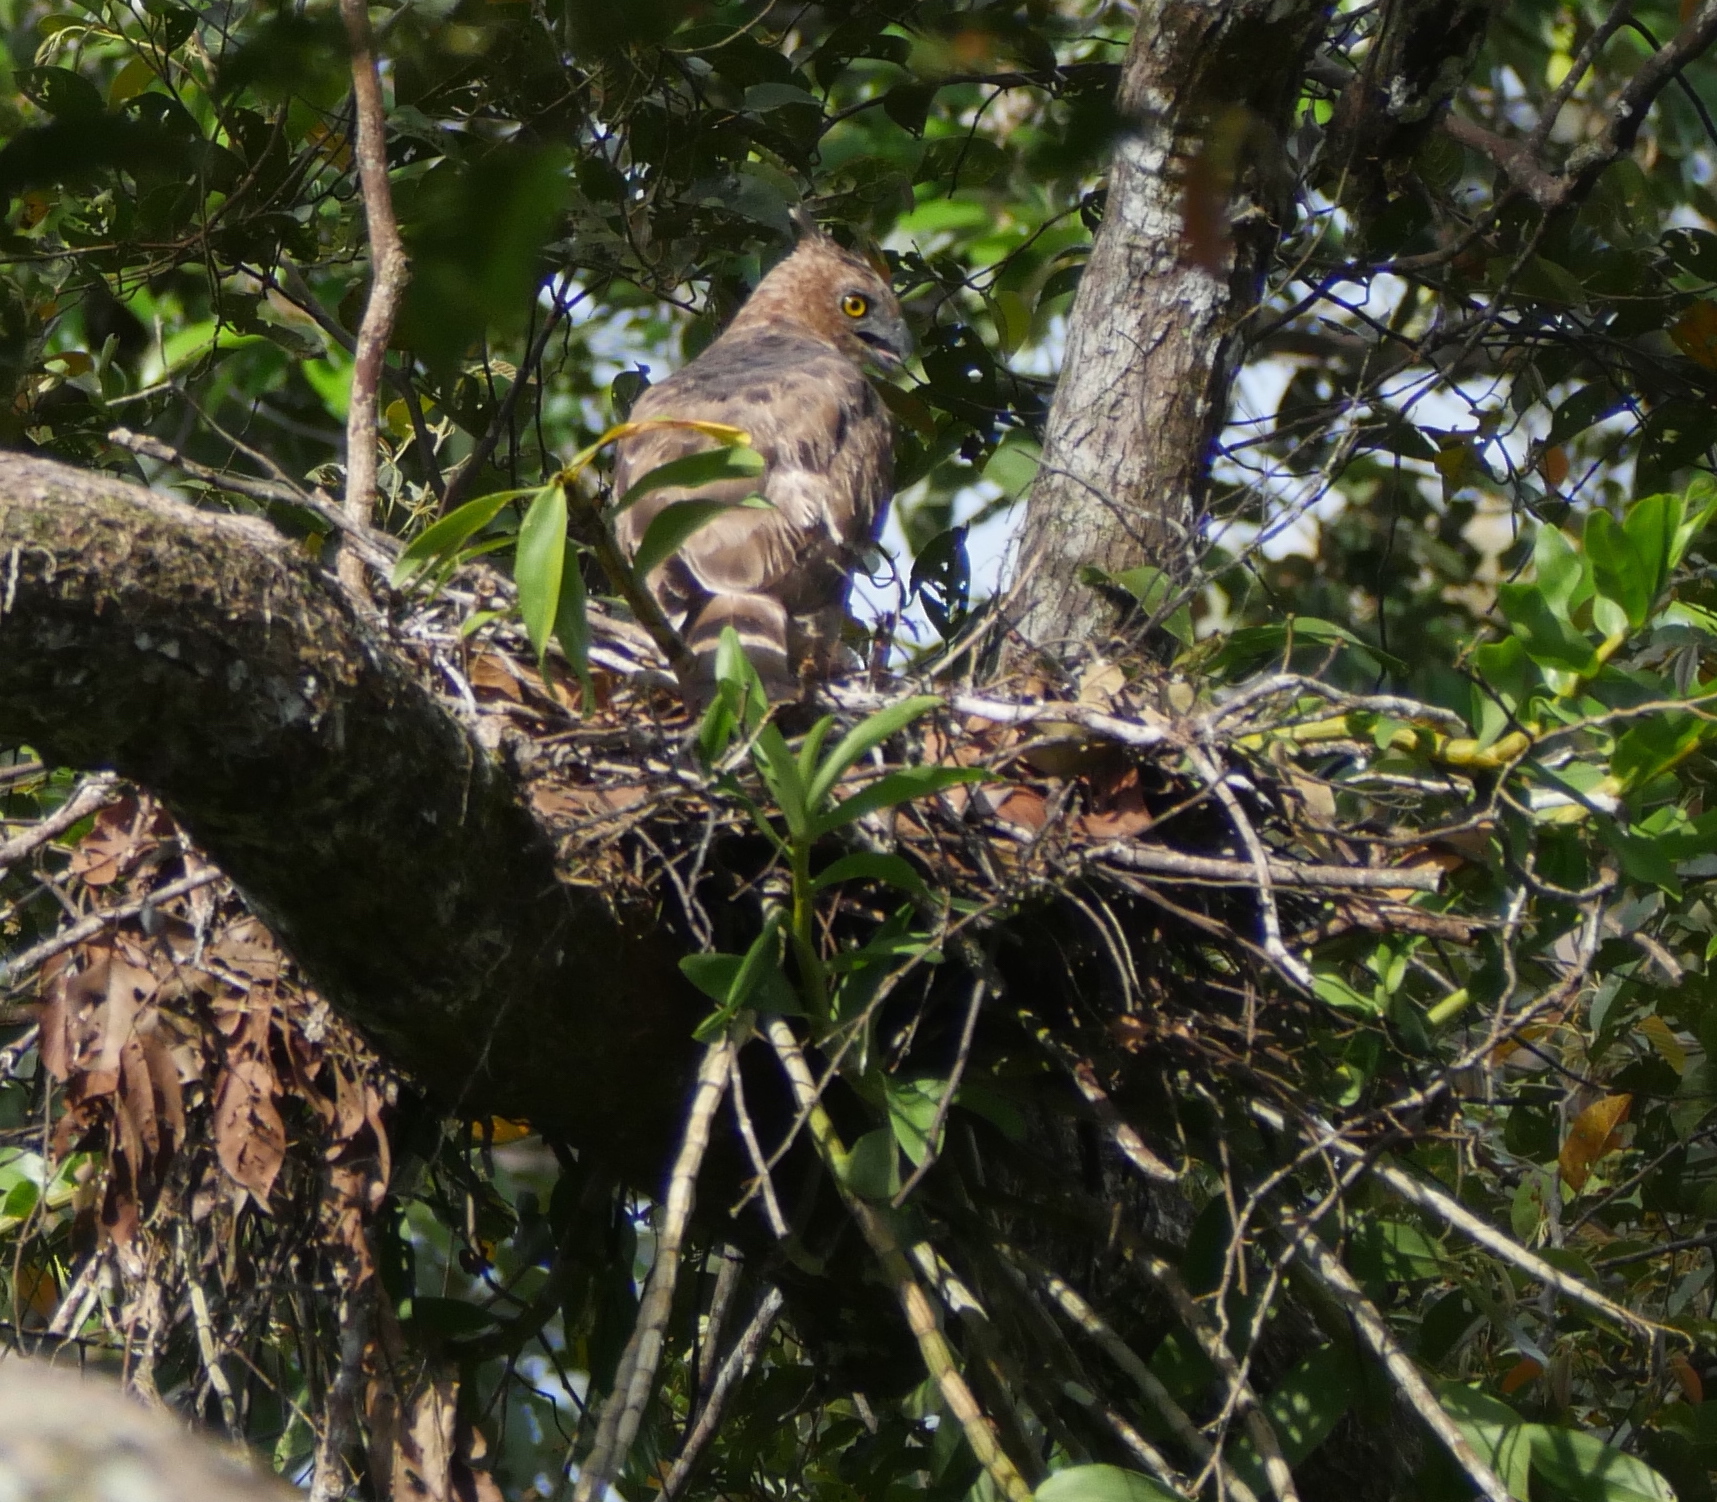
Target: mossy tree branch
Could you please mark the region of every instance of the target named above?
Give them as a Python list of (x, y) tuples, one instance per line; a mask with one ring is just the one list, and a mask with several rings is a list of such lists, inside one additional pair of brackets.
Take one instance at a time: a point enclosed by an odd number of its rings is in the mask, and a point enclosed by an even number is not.
[(671, 1143), (696, 1052), (689, 1031), (701, 1008), (676, 969), (678, 946), (666, 935), (627, 931), (600, 899), (557, 881), (551, 844), (519, 800), (510, 779), (288, 540), (260, 521), (207, 513), (110, 477), (24, 456), (0, 455), (0, 741), (29, 744), (52, 764), (114, 770), (154, 792), (246, 895), (330, 1001), (454, 1110), (522, 1117), (577, 1144), (598, 1149), (620, 1170), (653, 1180)]

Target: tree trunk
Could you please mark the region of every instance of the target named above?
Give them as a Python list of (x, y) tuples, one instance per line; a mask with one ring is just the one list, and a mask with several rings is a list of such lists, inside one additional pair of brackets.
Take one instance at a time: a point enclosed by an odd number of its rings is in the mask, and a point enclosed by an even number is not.
[(1111, 574), (1146, 562), (1185, 575), (1214, 442), (1224, 421), (1240, 328), (1258, 301), (1268, 261), (1294, 208), (1284, 147), (1308, 59), (1330, 7), (1318, 0), (1163, 0), (1145, 6), (1122, 70), (1118, 106), (1123, 126), (1111, 167), (1102, 223), (1072, 311), (1062, 375), (1050, 410), (1043, 461), (1027, 510), (1020, 557), (1031, 574), (1021, 630), (1047, 650), (1107, 633), (1114, 611), (1080, 576), (1088, 565)]
[(101, 474), (14, 455), (0, 455), (0, 741), (29, 742), (51, 765), (115, 769), (156, 794), (261, 915), (324, 995), (454, 1112), (522, 1117), (649, 1183), (674, 1135), (701, 1003), (676, 968), (680, 947), (669, 933), (628, 931), (597, 893), (560, 884), (549, 839), (520, 802), (509, 776), (317, 574), (294, 544), (263, 522), (205, 512)]

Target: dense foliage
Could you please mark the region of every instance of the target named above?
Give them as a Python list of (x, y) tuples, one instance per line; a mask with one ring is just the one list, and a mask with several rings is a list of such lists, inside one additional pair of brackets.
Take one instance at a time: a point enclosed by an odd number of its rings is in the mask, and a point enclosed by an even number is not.
[[(1700, 7), (1516, 1), (1498, 8), (1454, 105), (1479, 132), (1429, 128), (1381, 161), (1330, 128), (1343, 80), (1399, 5), (1337, 5), (1287, 140), (1249, 144), (1247, 121), (1212, 121), (1204, 171), (1185, 184), (1184, 255), (1213, 256), (1237, 155), (1260, 151), (1297, 201), (1249, 333), (1189, 583), (1164, 559), (1091, 583), (1137, 609), (1081, 662), (1016, 666), (1006, 692), (1045, 693), (1062, 671), (1089, 709), (1168, 736), (1118, 769), (1064, 723), (1036, 761), (954, 715), (840, 817), (840, 776), (934, 707), (909, 699), (853, 739), (761, 728), (737, 663), (701, 738), (700, 797), (779, 856), (786, 880), (687, 964), (715, 1008), (699, 1040), (745, 1043), (758, 1014), (797, 1019), (775, 1048), (840, 1054), (846, 1117), (804, 1115), (859, 1236), (799, 1226), (773, 1262), (714, 1205), (692, 1229), (660, 1382), (619, 1490), (942, 1500), (1006, 1490), (1007, 1465), (975, 1456), (927, 1345), (894, 1333), (891, 1287), (921, 1277), (1011, 1465), (1049, 1502), (1281, 1492), (1234, 1374), (1242, 1362), (1304, 1495), (1467, 1497), (1474, 1487), (1363, 1327), (1358, 1298), (1511, 1496), (1615, 1502), (1714, 1495), (1717, 1372), (1717, 1023), (1712, 653), (1717, 642), (1712, 456), (1717, 440), (1717, 92), (1707, 59), (1669, 80), (1632, 146), (1580, 192), (1546, 206), (1494, 145), (1521, 142), (1553, 169), (1602, 138), (1609, 102)], [(469, 0), (378, 10), (392, 187), (412, 267), (384, 390), (378, 526), (406, 545), (463, 503), (499, 497), (406, 555), (512, 567), (527, 510), (658, 374), (699, 350), (790, 238), (794, 205), (888, 259), (916, 324), (921, 358), (888, 400), (900, 424), (898, 519), (865, 622), (899, 666), (998, 619), (1000, 517), (1028, 484), (1080, 271), (1100, 224), (1130, 7), (1100, 4), (544, 5)], [(552, 1494), (590, 1448), (637, 1314), (665, 1209), (597, 1163), (506, 1122), (444, 1119), (331, 1019), (228, 892), (198, 908), (198, 860), (147, 796), (127, 796), (0, 864), (0, 976), (11, 990), (0, 1211), (10, 1332), (126, 1351), (153, 1385), (306, 1474), (340, 1393), (342, 1312), (372, 1261), (383, 1291), (376, 1335), (407, 1413), (448, 1403), (442, 1474), (516, 1498)], [(344, 34), (329, 9), (0, 0), (10, 78), (0, 96), (0, 439), (250, 512), (329, 553), (367, 261)], [(1013, 809), (1238, 859), (1255, 824), (1275, 859), (1439, 873), (1378, 900), (1076, 870), (960, 882), (911, 842), (830, 856), (857, 816), (969, 784), (980, 761)], [(563, 715), (595, 694), (530, 677), (560, 600), (518, 634), (501, 586), (458, 603), (477, 687)], [(0, 812), (25, 835), (79, 786), (21, 749), (0, 761)], [(972, 979), (993, 961), (1016, 984), (1060, 964), (1062, 979), (959, 1045)], [(842, 1038), (887, 977), (929, 1020), (845, 1054)], [(1162, 1175), (1140, 1179), (1110, 1115), (1120, 1106)], [(119, 900), (124, 922), (62, 944), (68, 923)], [(419, 610), (435, 579), (401, 568), (398, 614)], [(163, 1018), (128, 1054), (114, 1007)], [(1090, 926), (1039, 919), (1054, 884)], [(675, 1475), (701, 1411), (723, 1420)]]

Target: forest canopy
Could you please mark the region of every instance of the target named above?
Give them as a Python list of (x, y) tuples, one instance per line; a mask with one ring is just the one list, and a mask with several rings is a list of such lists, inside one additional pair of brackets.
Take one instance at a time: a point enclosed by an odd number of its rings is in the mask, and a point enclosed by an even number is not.
[[(1040, 3), (502, 0), (203, 5), (176, 0), (0, 1), (0, 1316), (21, 1351), (79, 1353), (332, 1498), (775, 1497), (1071, 1502), (1323, 1498), (1701, 1502), (1717, 1475), (1717, 1084), (1713, 667), (1717, 664), (1717, 0), (1184, 0)], [(880, 391), (896, 423), (895, 502), (845, 633), (857, 671), (773, 705), (735, 647), (707, 714), (684, 713), (672, 637), (613, 544), (612, 445), (642, 391), (703, 350), (794, 239), (801, 214), (890, 274), (919, 350)], [(757, 472), (746, 434), (711, 432), (704, 478)]]

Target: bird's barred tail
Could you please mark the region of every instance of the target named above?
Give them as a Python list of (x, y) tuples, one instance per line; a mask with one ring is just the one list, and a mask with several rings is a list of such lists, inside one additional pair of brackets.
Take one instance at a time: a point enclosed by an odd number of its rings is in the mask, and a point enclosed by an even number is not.
[(686, 642), (696, 660), (696, 684), (706, 702), (715, 682), (716, 656), (723, 630), (731, 625), (772, 700), (789, 696), (796, 690), (796, 677), (789, 649), (789, 617), (781, 602), (762, 594), (717, 594), (710, 596), (685, 627)]

